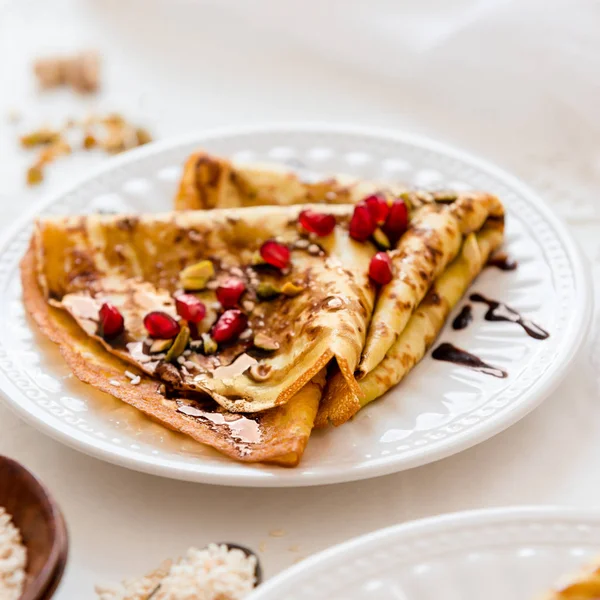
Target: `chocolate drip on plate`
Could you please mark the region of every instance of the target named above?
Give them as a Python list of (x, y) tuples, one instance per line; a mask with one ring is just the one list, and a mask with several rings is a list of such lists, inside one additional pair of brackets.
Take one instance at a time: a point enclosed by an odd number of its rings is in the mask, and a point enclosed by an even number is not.
[(514, 259), (510, 257), (504, 252), (500, 252), (495, 254), (491, 257), (489, 259), (486, 266), (493, 266), (498, 268), (504, 271), (511, 271), (515, 270), (518, 266), (518, 262)]
[(488, 364), (483, 361), (478, 357), (468, 352), (449, 343), (442, 343), (432, 352), (432, 357), (437, 360), (449, 362), (470, 368), (491, 376), (499, 378), (507, 378), (507, 373), (501, 369)]
[(503, 321), (515, 323), (521, 326), (530, 337), (540, 340), (547, 339), (550, 334), (534, 322), (521, 316), (517, 311), (501, 302), (489, 299), (479, 293), (475, 293), (470, 295), (469, 299), (473, 302), (483, 303), (487, 305), (488, 309), (485, 315), (485, 319), (489, 321)]
[(452, 323), (453, 330), (461, 330), (466, 328), (470, 324), (473, 319), (472, 308), (470, 304), (466, 304), (462, 309), (460, 313), (456, 316)]

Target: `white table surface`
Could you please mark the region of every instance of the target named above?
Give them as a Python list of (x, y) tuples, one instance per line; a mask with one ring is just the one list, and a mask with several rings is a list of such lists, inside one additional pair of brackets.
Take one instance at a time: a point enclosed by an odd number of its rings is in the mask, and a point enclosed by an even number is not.
[[(0, 224), (7, 228), (34, 200), (104, 159), (100, 156), (82, 156), (62, 161), (49, 171), (48, 179), (39, 189), (26, 189), (22, 183), (28, 156), (18, 149), (15, 139), (20, 128), (84, 113), (91, 108), (114, 109), (140, 121), (161, 138), (214, 126), (263, 122), (311, 120), (359, 123), (427, 133), (484, 155), (530, 180), (566, 216), (588, 259), (596, 280), (600, 270), (600, 204), (588, 192), (598, 189), (598, 172), (586, 167), (589, 155), (576, 154), (588, 142), (583, 126), (578, 128), (573, 153), (551, 163), (532, 159), (545, 147), (549, 156), (558, 156), (539, 136), (509, 153), (498, 143), (489, 123), (486, 130), (464, 127), (438, 102), (422, 103), (418, 82), (412, 82), (414, 94), (395, 81), (321, 57), (273, 32), (256, 30), (210, 2), (163, 2), (159, 0), (73, 0), (0, 2)], [(558, 504), (596, 508), (600, 494), (600, 346), (593, 330), (567, 379), (540, 408), (505, 433), (455, 457), (416, 470), (358, 483), (303, 489), (236, 489), (177, 482), (125, 470), (75, 452), (35, 431), (0, 404), (0, 452), (22, 461), (52, 489), (64, 511), (72, 539), (68, 569), (56, 599), (92, 597), (93, 584), (142, 573), (193, 545), (201, 546), (210, 541), (234, 541), (258, 549), (268, 578), (303, 557), (353, 536), (410, 519), (472, 508), (520, 504)], [(32, 57), (53, 48), (68, 49), (98, 47), (104, 56), (104, 87), (98, 98), (84, 100), (63, 91), (37, 95), (28, 66)], [(566, 182), (574, 182), (589, 195), (576, 201), (561, 192)], [(15, 128), (3, 117), (10, 108), (19, 108), (24, 121)], [(281, 538), (268, 535), (272, 530), (283, 530)]]

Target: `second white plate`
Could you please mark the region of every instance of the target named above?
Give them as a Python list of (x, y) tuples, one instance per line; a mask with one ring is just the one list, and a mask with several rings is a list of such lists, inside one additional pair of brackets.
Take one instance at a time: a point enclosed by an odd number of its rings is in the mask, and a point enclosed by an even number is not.
[(535, 600), (600, 553), (600, 514), (564, 509), (530, 508), (510, 508), (467, 512), (441, 516), (396, 526), (359, 537), (320, 553), (287, 570), (261, 586), (248, 600), (368, 600)]
[(437, 460), (479, 443), (517, 421), (539, 404), (563, 377), (584, 336), (590, 316), (590, 289), (580, 257), (566, 230), (537, 196), (509, 175), (484, 162), (426, 139), (361, 129), (314, 126), (288, 126), (207, 133), (182, 141), (155, 144), (112, 160), (104, 168), (64, 192), (49, 198), (34, 210), (35, 214), (70, 214), (104, 210), (131, 211), (169, 210), (182, 164), (189, 153), (199, 147), (240, 160), (300, 164), (320, 173), (349, 173), (364, 177), (399, 180), (425, 187), (479, 188), (499, 194), (507, 209), (507, 252), (520, 263), (515, 272), (486, 269), (471, 289), (507, 303), (551, 332), (548, 340), (530, 339), (518, 325), (484, 321), (484, 306), (474, 305), (475, 321), (462, 332), (446, 327), (437, 341), (453, 342), (509, 373), (507, 379), (499, 379), (447, 363), (434, 361), (429, 354), (400, 385), (359, 413), (353, 421), (337, 429), (314, 433), (301, 466), (293, 470), (238, 464), (205, 447), (150, 422), (133, 409), (75, 380), (62, 360), (57, 348), (42, 337), (25, 315), (20, 298), (18, 262), (26, 249), (31, 229), (31, 216), (21, 221), (3, 241), (0, 250), (0, 389), (10, 405), (30, 423), (74, 448), (123, 466), (174, 478), (228, 485), (263, 486), (300, 486), (349, 481), (391, 473)]

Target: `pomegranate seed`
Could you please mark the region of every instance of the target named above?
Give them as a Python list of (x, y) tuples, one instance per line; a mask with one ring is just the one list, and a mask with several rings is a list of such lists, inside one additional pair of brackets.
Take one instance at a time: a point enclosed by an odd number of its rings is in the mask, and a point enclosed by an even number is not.
[(201, 301), (195, 296), (191, 294), (181, 294), (175, 298), (176, 309), (178, 314), (184, 319), (192, 323), (198, 323), (203, 320), (206, 314), (206, 308), (203, 302)]
[(353, 215), (350, 221), (349, 229), (349, 233), (352, 238), (358, 241), (364, 241), (370, 237), (375, 231), (377, 224), (373, 218), (369, 209), (366, 204), (361, 202), (354, 209)]
[(382, 195), (374, 194), (364, 199), (363, 201), (367, 206), (372, 217), (378, 225), (383, 224), (386, 220), (390, 209), (386, 200)]
[(310, 210), (303, 210), (299, 216), (299, 221), (303, 228), (310, 232), (315, 234), (320, 237), (329, 235), (333, 230), (336, 224), (335, 216), (330, 214), (325, 214)]
[(124, 318), (118, 309), (113, 305), (109, 303), (104, 303), (99, 310), (99, 333), (101, 337), (107, 339), (115, 337), (124, 331)]
[(218, 300), (224, 308), (232, 308), (237, 304), (246, 287), (243, 281), (236, 277), (230, 277), (216, 289), (216, 295)]
[(400, 199), (396, 199), (390, 208), (388, 216), (382, 229), (392, 244), (395, 244), (406, 230), (408, 225), (408, 208), (404, 201)]
[(143, 321), (144, 325), (151, 337), (158, 339), (171, 339), (178, 335), (181, 326), (171, 316), (164, 312), (160, 311), (154, 311), (149, 313), (145, 316)]
[(386, 252), (378, 252), (372, 257), (369, 267), (369, 274), (370, 278), (380, 285), (384, 285), (390, 282), (393, 276), (391, 259)]
[(224, 312), (212, 328), (212, 338), (218, 343), (228, 342), (237, 338), (247, 326), (247, 316), (238, 309), (231, 309)]
[(286, 246), (273, 240), (268, 240), (260, 247), (260, 254), (263, 260), (269, 264), (277, 268), (282, 269), (288, 265), (290, 258), (290, 251)]

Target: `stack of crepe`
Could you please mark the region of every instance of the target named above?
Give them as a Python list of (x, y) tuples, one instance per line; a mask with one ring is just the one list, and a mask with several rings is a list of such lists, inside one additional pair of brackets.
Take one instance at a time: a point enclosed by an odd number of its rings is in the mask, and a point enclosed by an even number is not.
[[(241, 461), (298, 465), (314, 427), (341, 426), (366, 405), (396, 385), (426, 353), (451, 311), (503, 238), (504, 211), (499, 199), (487, 193), (428, 193), (339, 176), (316, 181), (281, 169), (240, 166), (198, 151), (187, 160), (175, 201), (175, 212), (159, 214), (73, 216), (38, 219), (21, 271), (25, 306), (42, 331), (54, 341), (78, 378), (132, 405), (156, 421)], [(390, 202), (401, 197), (409, 210), (408, 226), (402, 236), (387, 251), (393, 266), (391, 282), (377, 286), (369, 277), (370, 261), (379, 249), (373, 237), (359, 242), (348, 230), (356, 205), (371, 194)], [(215, 324), (226, 309), (217, 301), (217, 291), (232, 278), (243, 281), (244, 291), (235, 308), (244, 318), (242, 333), (224, 343), (212, 344)], [(175, 340), (152, 339), (144, 321), (150, 312), (164, 313), (179, 324)], [(180, 317), (177, 299), (182, 289), (203, 302), (207, 313), (199, 323), (189, 323)], [(307, 232), (298, 221), (306, 210), (335, 217), (335, 228), (325, 236)], [(107, 303), (123, 317), (122, 332), (109, 338), (101, 326), (100, 309)], [(279, 269), (265, 263), (261, 253), (266, 241), (288, 249), (290, 261)]]

